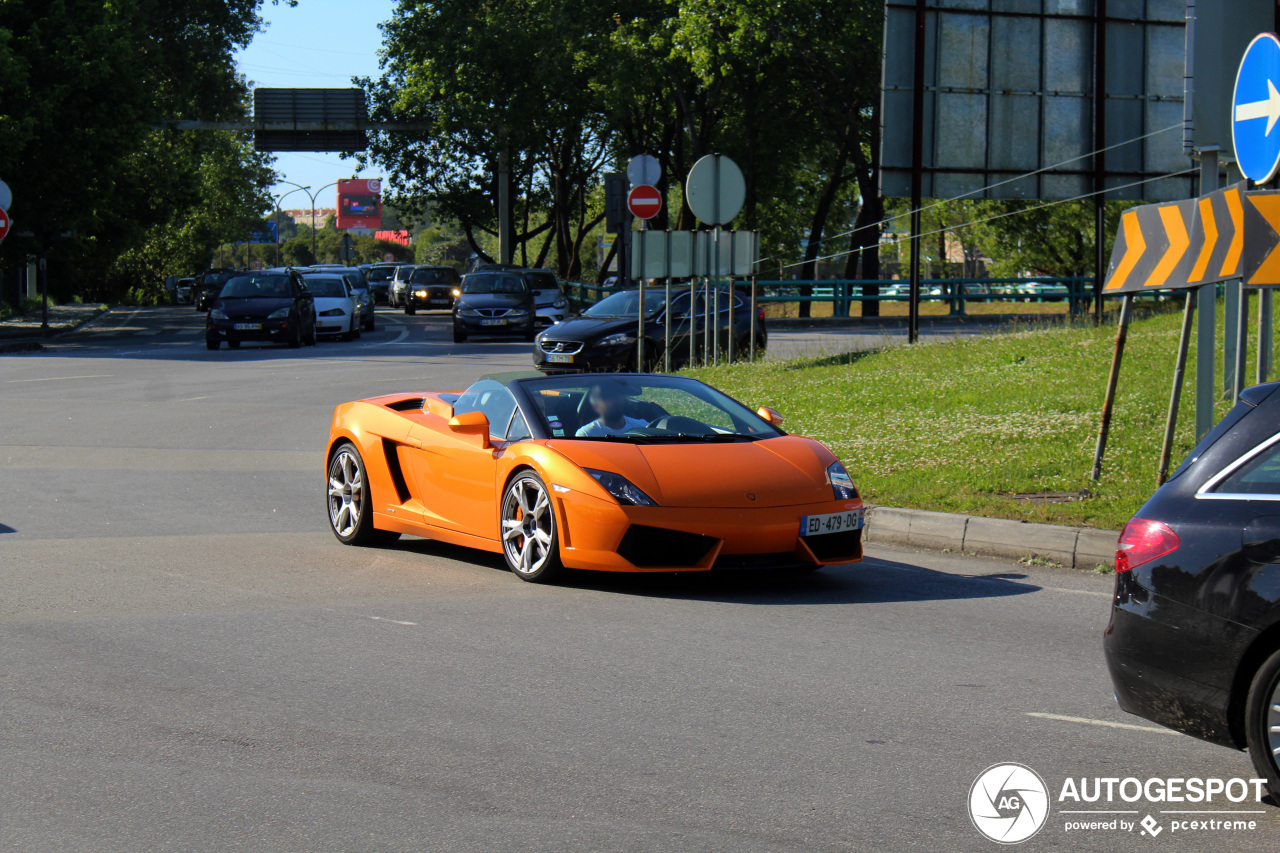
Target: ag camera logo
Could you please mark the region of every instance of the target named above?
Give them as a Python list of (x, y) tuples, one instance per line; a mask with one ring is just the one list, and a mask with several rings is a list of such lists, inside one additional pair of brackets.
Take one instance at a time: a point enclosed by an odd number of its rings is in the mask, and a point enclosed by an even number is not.
[(979, 832), (992, 841), (1003, 844), (1018, 844), (1031, 838), (1043, 828), (1049, 815), (1049, 798), (1047, 786), (1038, 773), (1024, 765), (1013, 763), (1000, 763), (987, 768), (975, 780), (970, 790), (968, 805), (971, 821)]

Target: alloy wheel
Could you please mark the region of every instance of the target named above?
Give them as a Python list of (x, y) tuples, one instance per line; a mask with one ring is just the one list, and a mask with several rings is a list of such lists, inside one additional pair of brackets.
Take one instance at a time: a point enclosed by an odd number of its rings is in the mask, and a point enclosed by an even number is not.
[(502, 509), (502, 533), (504, 550), (509, 566), (521, 575), (532, 575), (540, 571), (553, 555), (554, 517), (546, 490), (542, 483), (532, 477), (521, 477), (513, 482), (505, 494)]
[(337, 453), (330, 464), (328, 498), (330, 519), (334, 532), (344, 540), (354, 536), (359, 526), (364, 506), (364, 489), (363, 472), (357, 458), (352, 450), (344, 448)]

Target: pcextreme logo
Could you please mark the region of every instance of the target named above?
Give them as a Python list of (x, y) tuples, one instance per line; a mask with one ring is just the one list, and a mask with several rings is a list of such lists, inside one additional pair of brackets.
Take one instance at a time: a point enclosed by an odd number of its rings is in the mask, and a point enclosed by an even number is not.
[[(1064, 780), (1056, 800), (1056, 811), (1065, 833), (1132, 833), (1154, 839), (1168, 828), (1170, 836), (1189, 832), (1218, 834), (1256, 830), (1264, 809), (1257, 808), (1268, 791), (1264, 779), (1173, 778), (1069, 777)], [(973, 826), (987, 839), (1003, 845), (1019, 844), (1032, 838), (1048, 824), (1055, 807), (1044, 779), (1028, 766), (1011, 762), (992, 765), (977, 776), (969, 790), (968, 809)]]
[(1049, 815), (1049, 799), (1048, 790), (1042, 778), (1032, 769), (1024, 765), (1013, 763), (1004, 763), (990, 766), (976, 778), (970, 790), (969, 801), (969, 815), (976, 829), (988, 839), (1003, 844), (1016, 844), (1026, 841), (1042, 829)]

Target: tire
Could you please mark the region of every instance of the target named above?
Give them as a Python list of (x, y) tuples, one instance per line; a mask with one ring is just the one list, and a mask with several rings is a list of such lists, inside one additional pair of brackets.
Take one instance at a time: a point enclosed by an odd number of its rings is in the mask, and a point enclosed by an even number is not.
[(358, 546), (388, 545), (399, 539), (399, 533), (374, 529), (372, 505), (367, 489), (367, 478), (363, 461), (356, 447), (350, 442), (342, 442), (335, 451), (328, 466), (327, 506), (331, 529), (338, 540), (344, 544)]
[(227, 342), (228, 347), (232, 349), (239, 349), (241, 341), (229, 340)]
[(563, 575), (565, 570), (559, 555), (558, 530), (548, 490), (539, 476), (531, 470), (526, 470), (511, 480), (503, 493), (500, 512), (503, 553), (509, 569), (521, 579), (531, 582), (550, 582)]
[(417, 309), (412, 304), (406, 303), (404, 310), (405, 315), (415, 315)]
[(217, 350), (220, 348), (221, 340), (214, 340), (206, 339), (206, 345), (208, 350)]
[(468, 337), (466, 332), (455, 326), (453, 330), (453, 343), (462, 343), (466, 342)]
[[(1265, 660), (1255, 675), (1247, 695), (1245, 714), (1246, 736), (1249, 754), (1260, 777), (1265, 778), (1273, 797), (1280, 798), (1280, 770), (1274, 750), (1280, 749), (1280, 649)], [(1277, 731), (1273, 734), (1272, 727), (1277, 727)]]

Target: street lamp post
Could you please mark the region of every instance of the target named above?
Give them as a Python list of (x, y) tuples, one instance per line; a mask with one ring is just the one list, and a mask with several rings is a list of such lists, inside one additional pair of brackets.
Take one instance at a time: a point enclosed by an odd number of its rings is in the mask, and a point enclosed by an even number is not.
[(286, 180), (282, 180), (277, 183), (289, 184), (295, 188), (275, 198), (276, 246), (276, 267), (281, 265), (280, 237), (279, 233), (280, 229), (280, 223), (279, 216), (281, 209), (281, 202), (289, 195), (298, 191), (308, 192), (310, 185), (304, 186)]
[(311, 201), (311, 217), (312, 237), (313, 261), (319, 261), (316, 257), (317, 249), (316, 234), (317, 230), (316, 225), (316, 211), (315, 200), (321, 192), (330, 187), (337, 186), (338, 181), (335, 181), (318, 189), (314, 194), (308, 193)]

